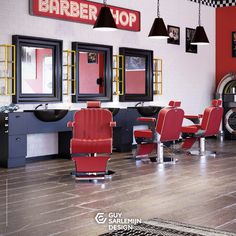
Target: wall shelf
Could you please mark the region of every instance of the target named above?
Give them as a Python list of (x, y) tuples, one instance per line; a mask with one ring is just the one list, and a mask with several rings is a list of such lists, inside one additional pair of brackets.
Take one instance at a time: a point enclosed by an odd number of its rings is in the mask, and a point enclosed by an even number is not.
[(163, 81), (162, 68), (163, 62), (162, 64), (162, 59), (155, 58), (154, 60), (153, 58), (153, 69), (154, 67), (153, 73), (153, 77), (154, 93), (156, 95), (162, 95), (163, 93)]
[(124, 62), (124, 56), (122, 55), (113, 55), (113, 69), (114, 73), (113, 82), (115, 83), (116, 89), (114, 93), (112, 94), (117, 95), (124, 95)]
[(16, 49), (15, 45), (6, 44), (2, 44), (1, 46), (0, 44), (0, 95), (9, 96), (15, 95), (16, 93), (16, 67)]
[[(72, 50), (64, 50), (63, 53), (63, 95), (76, 95), (76, 79), (71, 79), (74, 78), (76, 78), (76, 69), (75, 71), (76, 63), (76, 51)], [(72, 77), (72, 73), (74, 73), (74, 76)]]

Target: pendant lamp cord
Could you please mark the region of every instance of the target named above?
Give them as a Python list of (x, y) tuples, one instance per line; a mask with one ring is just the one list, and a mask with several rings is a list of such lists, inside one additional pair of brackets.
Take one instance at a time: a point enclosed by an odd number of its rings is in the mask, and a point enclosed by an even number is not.
[(160, 18), (159, 4), (159, 0), (157, 0), (157, 17)]
[(198, 25), (201, 26), (201, 0), (199, 0), (199, 13), (198, 18), (199, 16), (198, 21)]
[(104, 6), (107, 6), (107, 0), (103, 0)]

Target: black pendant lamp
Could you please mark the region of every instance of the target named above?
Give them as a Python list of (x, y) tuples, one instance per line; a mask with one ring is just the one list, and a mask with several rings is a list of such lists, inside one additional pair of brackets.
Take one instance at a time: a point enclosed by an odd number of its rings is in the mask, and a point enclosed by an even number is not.
[(201, 0), (199, 0), (199, 12), (198, 25), (195, 31), (195, 33), (191, 43), (193, 45), (208, 45), (209, 43), (209, 42), (208, 38), (206, 34), (203, 26), (201, 26)]
[(155, 19), (149, 34), (148, 37), (151, 38), (161, 39), (165, 39), (169, 37), (167, 31), (167, 29), (164, 22), (162, 18), (160, 18), (159, 4), (159, 0), (157, 0), (157, 18), (155, 18)]
[(113, 31), (117, 29), (117, 27), (115, 21), (113, 17), (110, 9), (107, 5), (107, 0), (103, 0), (104, 5), (101, 9), (98, 16), (93, 28), (94, 30), (103, 31)]

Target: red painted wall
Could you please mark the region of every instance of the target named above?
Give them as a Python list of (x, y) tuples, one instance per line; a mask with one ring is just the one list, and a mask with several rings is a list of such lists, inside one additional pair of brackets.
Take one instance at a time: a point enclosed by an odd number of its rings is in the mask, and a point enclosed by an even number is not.
[(230, 72), (236, 72), (236, 57), (232, 58), (232, 32), (236, 30), (236, 7), (225, 7), (221, 8), (217, 8), (216, 11), (216, 83), (217, 85), (224, 76), (225, 75)]
[(98, 62), (96, 63), (88, 63), (88, 53), (80, 53), (79, 56), (79, 93), (86, 94), (90, 94), (90, 93), (94, 94), (98, 94), (103, 92), (103, 86), (99, 86), (97, 83), (97, 79), (100, 77), (104, 79), (104, 55), (100, 53), (98, 55)]
[(146, 72), (143, 70), (139, 70), (141, 71), (126, 71), (125, 74), (125, 79), (126, 77), (125, 84), (125, 89), (127, 94), (145, 94), (145, 90), (146, 84), (145, 86), (146, 80)]

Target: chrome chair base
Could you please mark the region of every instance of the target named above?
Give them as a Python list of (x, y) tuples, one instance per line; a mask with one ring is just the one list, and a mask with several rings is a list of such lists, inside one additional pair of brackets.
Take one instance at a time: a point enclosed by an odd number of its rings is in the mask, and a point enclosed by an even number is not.
[(208, 151), (206, 151), (205, 144), (205, 138), (203, 137), (201, 137), (199, 141), (199, 149), (197, 150), (193, 150), (188, 152), (189, 155), (198, 156), (206, 156), (204, 157), (210, 156), (214, 157), (216, 156), (216, 152)]
[(216, 156), (216, 152), (206, 151), (203, 152), (199, 150), (192, 150), (194, 151), (189, 151), (188, 154), (194, 156), (203, 156), (207, 157), (208, 156), (215, 157)]

